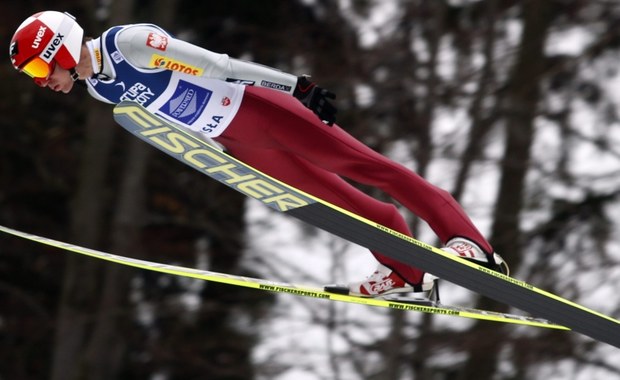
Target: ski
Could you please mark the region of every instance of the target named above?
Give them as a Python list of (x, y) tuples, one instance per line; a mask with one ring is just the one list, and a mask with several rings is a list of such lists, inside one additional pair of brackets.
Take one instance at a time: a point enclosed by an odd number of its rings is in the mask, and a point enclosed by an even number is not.
[(122, 265), (179, 276), (278, 293), (365, 305), (400, 310), (473, 319), (551, 329), (568, 330), (568, 328), (555, 324), (543, 319), (504, 313), (500, 313), (476, 309), (443, 305), (435, 302), (400, 297), (392, 299), (363, 298), (354, 296), (331, 293), (316, 287), (286, 283), (222, 273), (154, 262), (117, 255), (47, 238), (13, 229), (0, 225), (0, 231), (32, 241), (68, 251)]
[(272, 178), (207, 143), (194, 133), (167, 121), (151, 113), (135, 102), (123, 101), (114, 108), (114, 119), (131, 133), (165, 153), (207, 175), (276, 210), (295, 217), (312, 225), (364, 247), (381, 252), (397, 260), (425, 271), (482, 295), (524, 311), (534, 316), (552, 321), (594, 339), (620, 348), (620, 321), (519, 280), (488, 269), (484, 267), (449, 254), (439, 249), (342, 209)]

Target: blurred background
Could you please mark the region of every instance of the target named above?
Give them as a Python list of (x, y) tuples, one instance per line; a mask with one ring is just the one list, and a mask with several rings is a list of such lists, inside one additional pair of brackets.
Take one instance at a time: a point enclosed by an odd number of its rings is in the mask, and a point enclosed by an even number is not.
[[(0, 1), (0, 38), (8, 53), (0, 69), (0, 225), (126, 256), (235, 274), (313, 285), (364, 278), (373, 270), (372, 258), (362, 249), (274, 213), (136, 140), (113, 122), (111, 106), (95, 102), (81, 87), (64, 96), (35, 86), (27, 76), (16, 74), (8, 59), (9, 40), (25, 17), (42, 10), (70, 11), (90, 35), (96, 37), (115, 24), (154, 22), (178, 37), (217, 52), (275, 67), (296, 74), (311, 74), (315, 81), (338, 94), (339, 124), (356, 137), (452, 192), (510, 265), (515, 277), (619, 319), (620, 241), (618, 237), (620, 173), (619, 117), (620, 89), (620, 2), (613, 0), (237, 0), (219, 1), (155, 0)], [(469, 321), (271, 294), (127, 268), (43, 246), (3, 234), (0, 238), (0, 380), (192, 380), (303, 380), (620, 379), (620, 351), (576, 334)], [(501, 311), (520, 312), (445, 283), (444, 302)], [(417, 236), (428, 243), (439, 244), (423, 222), (406, 213)]]

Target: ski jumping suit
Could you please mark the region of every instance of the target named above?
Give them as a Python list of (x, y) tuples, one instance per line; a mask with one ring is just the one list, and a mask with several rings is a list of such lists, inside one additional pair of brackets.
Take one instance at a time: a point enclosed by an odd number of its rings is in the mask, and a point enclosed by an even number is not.
[[(161, 117), (186, 127), (218, 142), (233, 156), (275, 178), (331, 203), (411, 237), (408, 226), (394, 205), (376, 200), (347, 183), (342, 177), (381, 189), (429, 224), (443, 243), (459, 235), (477, 243), (487, 254), (494, 251), (450, 194), (432, 185), (413, 172), (367, 147), (336, 125), (329, 127), (292, 95), (298, 78), (271, 68), (230, 58), (224, 54), (218, 54), (174, 38), (157, 26), (149, 24), (134, 24), (110, 28), (99, 38), (87, 42), (95, 74), (87, 83), (89, 93), (98, 100), (115, 104), (123, 100), (134, 100)], [(372, 252), (379, 262), (395, 271), (413, 286), (421, 283), (423, 272), (376, 252)]]

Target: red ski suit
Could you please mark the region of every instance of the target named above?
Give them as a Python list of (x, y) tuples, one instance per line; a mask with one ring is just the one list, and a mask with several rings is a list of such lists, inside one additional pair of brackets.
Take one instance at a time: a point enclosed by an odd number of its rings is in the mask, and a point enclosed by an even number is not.
[[(329, 127), (295, 98), (282, 92), (254, 87), (247, 87), (239, 111), (227, 129), (215, 140), (225, 146), (232, 155), (273, 177), (338, 206), (404, 234), (412, 236), (405, 220), (393, 204), (382, 202), (367, 195), (345, 181), (342, 177), (381, 189), (412, 212), (427, 222), (443, 243), (456, 236), (466, 237), (477, 243), (488, 253), (494, 251), (459, 205), (449, 193), (431, 184), (412, 171), (374, 151), (336, 125)], [(374, 255), (379, 262), (395, 271), (413, 285), (421, 284), (423, 272), (373, 250)]]

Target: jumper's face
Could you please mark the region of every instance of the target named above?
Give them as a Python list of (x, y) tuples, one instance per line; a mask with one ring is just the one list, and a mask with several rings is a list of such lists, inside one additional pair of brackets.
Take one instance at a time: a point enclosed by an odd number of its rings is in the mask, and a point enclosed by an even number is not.
[(66, 93), (70, 92), (74, 84), (74, 82), (69, 71), (57, 65), (52, 73), (47, 79), (42, 79), (38, 78), (34, 80), (39, 86), (44, 87), (48, 87), (53, 91)]

